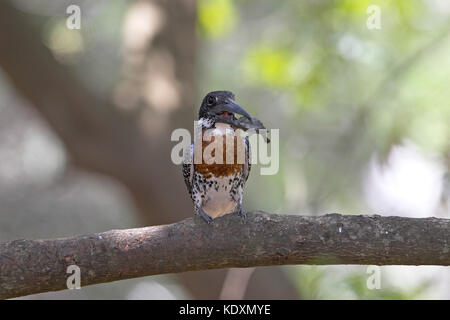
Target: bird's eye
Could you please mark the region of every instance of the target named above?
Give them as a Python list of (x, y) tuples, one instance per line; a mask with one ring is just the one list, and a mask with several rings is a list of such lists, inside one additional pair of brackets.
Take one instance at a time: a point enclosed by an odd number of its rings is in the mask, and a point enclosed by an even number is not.
[(213, 105), (216, 101), (216, 97), (212, 96), (209, 96), (207, 99), (207, 103), (209, 106)]

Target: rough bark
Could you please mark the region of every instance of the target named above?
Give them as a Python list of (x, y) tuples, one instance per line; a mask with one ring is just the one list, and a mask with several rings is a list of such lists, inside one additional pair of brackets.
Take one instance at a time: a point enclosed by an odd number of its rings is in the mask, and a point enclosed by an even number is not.
[(246, 221), (235, 215), (229, 215), (216, 219), (211, 226), (197, 217), (184, 220), (174, 224), (126, 230), (114, 230), (102, 233), (61, 239), (39, 240), (17, 240), (0, 244), (0, 298), (10, 298), (35, 293), (66, 289), (67, 267), (74, 264), (81, 268), (81, 286), (151, 275), (210, 269), (295, 264), (352, 264), (377, 265), (450, 265), (450, 220), (434, 218), (412, 218), (330, 214), (316, 217), (268, 214), (261, 212), (249, 213)]

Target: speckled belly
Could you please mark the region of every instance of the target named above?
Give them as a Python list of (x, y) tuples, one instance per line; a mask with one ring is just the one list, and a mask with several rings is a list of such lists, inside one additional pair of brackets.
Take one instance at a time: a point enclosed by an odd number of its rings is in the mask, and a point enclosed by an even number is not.
[(223, 178), (215, 178), (214, 181), (216, 182), (206, 189), (203, 200), (203, 209), (207, 214), (213, 218), (217, 218), (226, 214), (234, 212), (237, 204), (232, 198), (230, 192), (233, 184), (229, 182), (232, 181), (234, 177), (225, 177)]

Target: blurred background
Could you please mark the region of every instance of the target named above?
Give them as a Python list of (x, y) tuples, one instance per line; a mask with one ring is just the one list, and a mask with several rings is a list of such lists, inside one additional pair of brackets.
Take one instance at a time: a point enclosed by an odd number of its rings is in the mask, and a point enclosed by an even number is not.
[[(174, 222), (192, 216), (191, 205), (179, 168), (170, 161), (170, 133), (177, 128), (192, 129), (202, 97), (211, 90), (232, 90), (238, 102), (268, 127), (280, 129), (280, 171), (274, 176), (261, 176), (257, 167), (251, 171), (244, 200), (245, 209), (285, 214), (317, 215), (329, 213), (394, 215), (412, 217), (450, 217), (450, 2), (443, 0), (322, 0), (318, 1), (230, 0), (131, 1), (119, 0), (13, 0), (0, 3), (0, 241), (22, 238), (51, 238)], [(299, 299), (450, 299), (450, 269), (446, 267), (381, 267), (381, 290), (367, 289), (367, 266), (286, 266), (194, 272), (134, 279), (64, 291), (29, 296), (24, 299), (147, 299), (208, 298)], [(68, 6), (78, 5), (81, 13), (80, 29), (67, 29)], [(380, 7), (380, 29), (368, 29), (369, 5)]]

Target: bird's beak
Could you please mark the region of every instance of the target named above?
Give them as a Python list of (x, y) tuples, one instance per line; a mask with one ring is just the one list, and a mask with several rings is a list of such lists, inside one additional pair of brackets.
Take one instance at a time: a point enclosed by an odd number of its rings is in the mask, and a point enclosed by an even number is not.
[(243, 116), (247, 118), (252, 122), (252, 118), (248, 112), (236, 103), (231, 99), (227, 99), (226, 103), (218, 105), (213, 107), (209, 112), (216, 116), (226, 112), (233, 114), (238, 114)]

